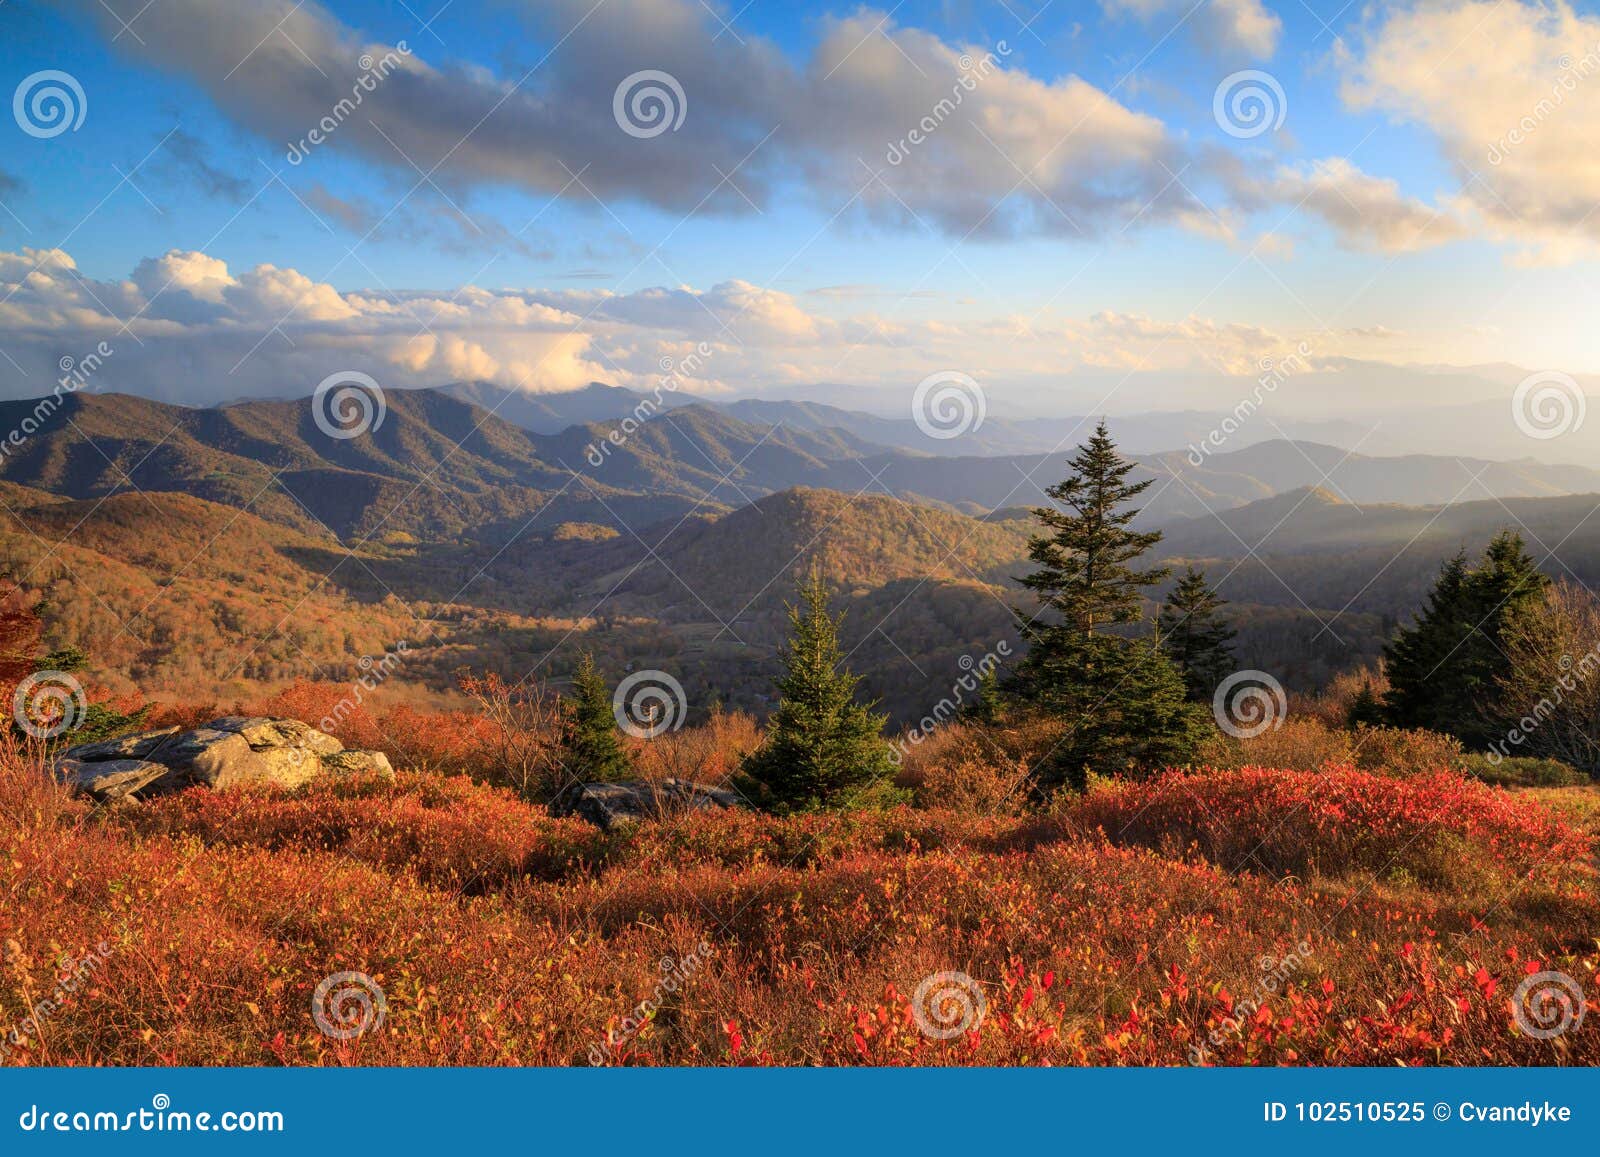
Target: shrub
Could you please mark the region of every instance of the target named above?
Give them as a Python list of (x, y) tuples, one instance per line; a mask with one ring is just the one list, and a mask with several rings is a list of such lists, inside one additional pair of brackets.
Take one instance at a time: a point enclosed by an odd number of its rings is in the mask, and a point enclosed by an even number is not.
[(1291, 707), (1295, 717), (1311, 718), (1330, 728), (1342, 728), (1365, 720), (1351, 718), (1368, 695), (1380, 703), (1390, 688), (1382, 666), (1361, 668), (1336, 674), (1316, 695), (1294, 696)]
[(1465, 765), (1465, 756), (1461, 742), (1453, 736), (1422, 729), (1409, 729), (1384, 726), (1360, 726), (1354, 729), (1352, 745), (1355, 765), (1361, 769), (1383, 774), (1402, 775), (1424, 774), (1445, 770), (1463, 770)]
[(1029, 767), (1023, 762), (998, 762), (988, 757), (971, 757), (933, 764), (927, 769), (914, 798), (920, 806), (947, 808), (979, 815), (1014, 814), (1023, 808), (1028, 801)]
[(665, 732), (649, 740), (638, 741), (633, 748), (634, 771), (640, 778), (653, 782), (673, 778), (717, 786), (725, 785), (737, 772), (743, 760), (761, 745), (761, 731), (754, 718), (745, 712), (726, 712), (715, 708), (703, 726)]
[(1464, 770), (1473, 777), (1491, 785), (1510, 787), (1567, 787), (1587, 785), (1593, 782), (1589, 777), (1568, 765), (1553, 759), (1542, 759), (1523, 757), (1511, 757), (1495, 760), (1481, 753), (1475, 753), (1463, 759)]
[(1086, 829), (1103, 831), (1112, 842), (1154, 848), (1176, 856), (1192, 851), (1231, 870), (1261, 871), (1272, 876), (1342, 875), (1357, 871), (1388, 875), (1402, 872), (1431, 887), (1520, 886), (1533, 879), (1552, 880), (1588, 858), (1589, 837), (1533, 803), (1448, 772), (1398, 779), (1345, 766), (1316, 773), (1257, 768), (1210, 774), (1175, 772), (1150, 783), (1115, 787), (1092, 794), (1063, 812), (1063, 818)]
[(1327, 765), (1353, 763), (1355, 758), (1353, 739), (1349, 732), (1328, 726), (1313, 718), (1289, 718), (1279, 726), (1248, 739), (1241, 739), (1219, 732), (1203, 743), (1196, 757), (1197, 764), (1213, 768), (1233, 770), (1250, 766), (1283, 768), (1310, 771)]
[(1291, 717), (1277, 727), (1245, 740), (1218, 733), (1203, 745), (1196, 762), (1204, 766), (1233, 770), (1245, 767), (1271, 767), (1310, 771), (1346, 764), (1377, 773), (1407, 775), (1463, 769), (1465, 758), (1460, 740), (1436, 732), (1383, 726), (1331, 727), (1317, 718)]
[(318, 781), (291, 795), (268, 789), (221, 792), (194, 789), (117, 812), (115, 823), (143, 836), (196, 837), (208, 845), (335, 853), (361, 863), (411, 874), (424, 883), (477, 893), (526, 876), (556, 880), (604, 857), (609, 841), (591, 825), (577, 819), (555, 819), (505, 789), (476, 783), (464, 777), (439, 777), (403, 771), (391, 782), (377, 777)]

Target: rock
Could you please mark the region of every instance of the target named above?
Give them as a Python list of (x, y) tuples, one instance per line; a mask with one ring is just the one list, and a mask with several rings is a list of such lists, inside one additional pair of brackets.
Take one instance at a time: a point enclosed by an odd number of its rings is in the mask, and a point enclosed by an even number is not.
[(230, 716), (217, 719), (205, 724), (206, 728), (239, 733), (252, 748), (258, 750), (283, 747), (305, 747), (320, 755), (336, 754), (345, 749), (339, 740), (298, 720), (257, 717)]
[(105, 759), (93, 761), (65, 759), (57, 762), (55, 769), (58, 776), (73, 789), (103, 802), (125, 798), (146, 787), (168, 773), (169, 769), (163, 764), (136, 759)]
[(395, 776), (393, 768), (384, 752), (364, 750), (344, 750), (321, 757), (325, 773), (343, 776), (371, 773), (392, 781)]
[(549, 806), (551, 814), (558, 817), (576, 815), (606, 830), (619, 823), (634, 823), (689, 811), (745, 806), (737, 793), (686, 781), (669, 779), (658, 784), (642, 781), (576, 784), (561, 792)]
[(177, 726), (99, 742), (81, 745), (73, 748), (67, 753), (68, 757), (85, 761), (112, 760), (141, 760), (149, 758), (164, 742), (179, 734)]
[(150, 796), (198, 785), (224, 790), (251, 784), (266, 784), (289, 788), (301, 786), (326, 773), (346, 775), (368, 772), (392, 779), (394, 772), (385, 754), (377, 751), (346, 751), (338, 740), (298, 720), (261, 717), (228, 716), (187, 732), (170, 728), (69, 748), (54, 763), (55, 774), (76, 790), (102, 800)]
[(261, 781), (284, 787), (297, 787), (316, 779), (324, 770), (323, 757), (313, 750), (301, 747), (278, 747), (252, 751), (254, 756), (264, 764), (266, 769)]
[(176, 735), (155, 752), (170, 772), (162, 781), (162, 788), (175, 790), (195, 784), (203, 784), (214, 789), (223, 789), (268, 778), (271, 771), (267, 761), (251, 749), (249, 743), (239, 733), (208, 728), (202, 728)]

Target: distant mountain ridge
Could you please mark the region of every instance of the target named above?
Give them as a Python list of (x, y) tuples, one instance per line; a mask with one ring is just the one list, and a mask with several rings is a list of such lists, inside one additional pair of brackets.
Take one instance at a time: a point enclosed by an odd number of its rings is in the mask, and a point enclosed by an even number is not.
[[(1062, 478), (1069, 450), (1021, 455), (938, 457), (885, 447), (839, 427), (749, 422), (721, 407), (692, 403), (648, 413), (642, 421), (610, 419), (537, 435), (443, 389), (388, 392), (384, 422), (358, 437), (336, 438), (318, 426), (310, 398), (192, 410), (125, 395), (70, 394), (30, 437), (0, 460), (0, 480), (60, 497), (88, 499), (128, 490), (183, 493), (242, 509), (303, 533), (349, 540), (401, 535), (420, 540), (508, 541), (532, 527), (576, 521), (633, 530), (660, 520), (737, 509), (781, 491), (802, 487), (891, 496), (972, 515), (1047, 503), (1045, 488)], [(1136, 478), (1151, 480), (1141, 521), (1149, 527), (1234, 509), (1301, 487), (1320, 486), (1348, 502), (1428, 504), (1600, 492), (1600, 472), (1584, 467), (1415, 455), (1387, 458), (1353, 454), (1319, 443), (1274, 441), (1198, 457), (1189, 450), (1134, 456)], [(0, 429), (21, 427), (34, 402), (0, 402)], [(625, 399), (604, 386), (584, 404), (609, 406)], [(825, 407), (805, 411), (812, 424), (829, 415)]]
[[(751, 398), (724, 401), (672, 390), (643, 392), (594, 382), (580, 390), (536, 395), (478, 380), (438, 387), (442, 392), (490, 410), (509, 421), (539, 435), (557, 433), (572, 425), (616, 421), (637, 413), (699, 405), (713, 408), (746, 422), (809, 430), (839, 429), (882, 448), (935, 457), (976, 457), (1049, 453), (1082, 440), (1096, 419), (1087, 416), (1051, 418), (1011, 418), (987, 414), (977, 426), (949, 439), (930, 438), (911, 416), (893, 417), (818, 402)], [(1117, 419), (1120, 442), (1128, 452), (1147, 453), (1200, 442), (1216, 427), (1223, 415), (1204, 411), (1139, 414)], [(1327, 442), (1353, 444), (1367, 431), (1354, 422), (1291, 422), (1286, 433)], [(1236, 435), (1238, 445), (1282, 437), (1283, 433), (1266, 422)]]

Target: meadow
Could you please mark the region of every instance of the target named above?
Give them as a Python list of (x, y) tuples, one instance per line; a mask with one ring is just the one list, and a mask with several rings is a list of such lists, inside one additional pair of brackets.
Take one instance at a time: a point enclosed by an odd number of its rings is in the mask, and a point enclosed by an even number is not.
[[(1600, 832), (1600, 788), (1516, 789), (1490, 786), (1449, 767), (1372, 770), (1346, 760), (1300, 770), (1249, 765), (1244, 744), (1230, 766), (1181, 770), (1138, 781), (1101, 781), (1046, 808), (1015, 806), (1003, 753), (990, 756), (986, 795), (971, 734), (954, 724), (918, 750), (900, 776), (913, 802), (884, 809), (781, 818), (739, 811), (698, 812), (604, 832), (578, 819), (558, 819), (472, 771), (461, 718), (402, 709), (400, 716), (346, 720), (409, 738), (408, 768), (396, 776), (314, 784), (298, 791), (189, 792), (101, 809), (54, 787), (23, 747), (7, 753), (0, 791), (0, 881), (9, 897), (0, 920), (0, 1044), (6, 1063), (62, 1065), (1540, 1065), (1600, 1063), (1600, 1036), (1591, 1022), (1549, 1037), (1527, 1033), (1518, 987), (1558, 971), (1592, 993), (1600, 983), (1594, 840)], [(754, 725), (735, 716), (640, 746), (646, 774), (690, 758), (713, 779), (753, 742)], [(320, 1029), (313, 1008), (336, 973), (364, 973), (383, 996), (327, 1015), (367, 1015), (370, 1030), (345, 1039)]]

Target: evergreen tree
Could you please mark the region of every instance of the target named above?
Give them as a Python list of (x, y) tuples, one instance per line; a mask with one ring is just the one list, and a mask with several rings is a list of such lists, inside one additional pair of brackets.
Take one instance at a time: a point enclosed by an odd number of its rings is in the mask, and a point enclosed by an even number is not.
[(961, 716), (975, 723), (989, 725), (997, 724), (1003, 716), (1004, 707), (998, 668), (992, 666), (980, 674), (974, 698), (963, 707)]
[(1055, 648), (1036, 670), (1034, 702), (1065, 724), (1065, 729), (1033, 772), (1035, 794), (1042, 797), (1063, 786), (1083, 791), (1091, 771), (1103, 774), (1134, 774), (1187, 762), (1211, 727), (1209, 710), (1189, 701), (1181, 672), (1153, 639), (1098, 634)]
[(1090, 438), (1068, 463), (1072, 474), (1045, 492), (1063, 508), (1035, 508), (1032, 513), (1050, 533), (1032, 536), (1028, 556), (1040, 568), (1017, 581), (1037, 595), (1044, 607), (1056, 613), (1060, 620), (1040, 627), (1035, 616), (1022, 616), (1024, 636), (1034, 647), (1073, 635), (1092, 636), (1098, 627), (1139, 621), (1142, 589), (1162, 581), (1168, 572), (1163, 568), (1137, 572), (1127, 565), (1161, 541), (1160, 531), (1140, 533), (1128, 529), (1139, 510), (1120, 508), (1151, 486), (1153, 479), (1131, 484), (1125, 480), (1135, 465), (1122, 459), (1103, 419)]
[(573, 691), (570, 701), (563, 705), (559, 756), (565, 775), (581, 782), (608, 782), (625, 778), (630, 771), (630, 761), (618, 737), (612, 695), (591, 654), (583, 653), (573, 679)]
[(1047, 532), (1031, 539), (1029, 557), (1040, 568), (1018, 581), (1037, 596), (1042, 607), (1036, 615), (1018, 609), (1019, 628), (1029, 647), (1013, 685), (1015, 693), (1065, 722), (1066, 730), (1044, 763), (1034, 769), (1035, 789), (1042, 794), (1062, 785), (1083, 787), (1089, 770), (1122, 773), (1186, 760), (1204, 727), (1202, 711), (1187, 703), (1183, 675), (1156, 643), (1103, 629), (1129, 626), (1141, 620), (1141, 591), (1165, 578), (1165, 569), (1137, 571), (1130, 565), (1160, 541), (1160, 532), (1136, 532), (1129, 528), (1138, 511), (1126, 506), (1152, 483), (1126, 481), (1134, 465), (1122, 459), (1103, 421), (1070, 461), (1070, 476), (1046, 491), (1062, 508), (1040, 508), (1033, 511)]
[(1351, 702), (1346, 713), (1346, 726), (1353, 728), (1364, 726), (1372, 727), (1381, 725), (1386, 721), (1382, 702), (1374, 691), (1370, 681), (1363, 681), (1361, 688)]
[(892, 750), (880, 733), (887, 718), (854, 701), (858, 678), (843, 668), (838, 633), (844, 615), (834, 618), (828, 610), (829, 591), (815, 568), (799, 589), (800, 602), (789, 607), (791, 638), (781, 654), (786, 670), (776, 683), (781, 699), (768, 724), (763, 745), (744, 760), (738, 787), (762, 807), (779, 812), (810, 811), (858, 803), (887, 782), (894, 769)]
[(1464, 552), (1445, 563), (1423, 610), (1410, 627), (1402, 628), (1384, 651), (1390, 687), (1384, 702), (1385, 715), (1393, 725), (1425, 728), (1455, 735), (1471, 746), (1487, 742), (1502, 729), (1492, 712), (1497, 676), (1504, 664), (1501, 640), (1507, 623), (1532, 601), (1541, 597), (1549, 584), (1525, 550), (1520, 535), (1504, 530), (1491, 541), (1480, 564), (1469, 568)]
[(1230, 643), (1237, 633), (1218, 614), (1225, 601), (1207, 584), (1204, 574), (1190, 565), (1168, 597), (1160, 613), (1158, 624), (1163, 645), (1182, 671), (1188, 698), (1196, 702), (1209, 702), (1219, 682), (1235, 669)]

